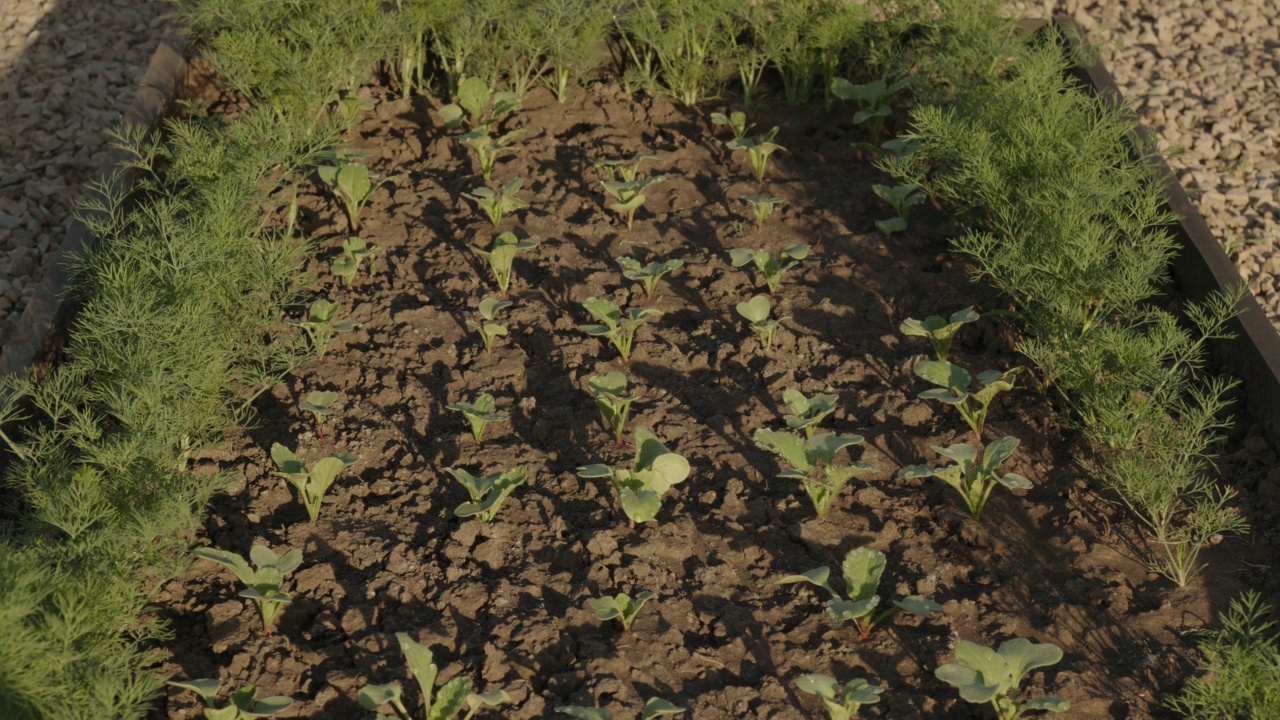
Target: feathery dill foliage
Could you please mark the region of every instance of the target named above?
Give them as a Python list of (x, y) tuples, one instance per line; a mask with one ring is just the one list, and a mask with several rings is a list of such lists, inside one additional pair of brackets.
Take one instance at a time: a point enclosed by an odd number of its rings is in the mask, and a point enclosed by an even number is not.
[(185, 473), (186, 453), (239, 419), (264, 377), (281, 374), (301, 351), (290, 341), (272, 342), (284, 303), (295, 303), (301, 275), (297, 241), (263, 227), (260, 209), (274, 189), (297, 173), (335, 138), (311, 119), (255, 110), (227, 128), (193, 122), (170, 122), (167, 142), (143, 142), (139, 132), (120, 136), (141, 176), (129, 198), (105, 193), (84, 216), (101, 241), (98, 250), (81, 260), (76, 294), (83, 304), (63, 361), (42, 378), (6, 379), (0, 419), (22, 422), (21, 440), (5, 438), (15, 458), (4, 483), (21, 494), (22, 506), (6, 511), (0, 562), (0, 717), (68, 720), (142, 716), (163, 683), (149, 668), (158, 658), (146, 643), (165, 636), (164, 626), (146, 617), (146, 578), (167, 577), (185, 564), (181, 550), (203, 504), (223, 483), (222, 475)]
[(1181, 695), (1168, 701), (1167, 706), (1186, 718), (1280, 718), (1280, 684), (1275, 679), (1280, 676), (1280, 641), (1273, 631), (1275, 623), (1266, 619), (1272, 608), (1262, 603), (1259, 595), (1251, 590), (1232, 602), (1228, 611), (1220, 616), (1222, 629), (1211, 633), (1199, 646), (1204, 658), (1202, 669), (1206, 675), (1190, 680)]
[(313, 117), (342, 91), (350, 90), (366, 78), (368, 68), (386, 48), (374, 30), (386, 27), (378, 22), (380, 2), (374, 0), (179, 0), (178, 17), (189, 27), (195, 28), (204, 43), (203, 52), (234, 89), (255, 101), (289, 112), (310, 113)]
[[(911, 138), (920, 142), (921, 151), (900, 163), (883, 163), (883, 169), (945, 201), (970, 221), (970, 230), (955, 242), (956, 250), (973, 257), (977, 272), (1019, 303), (1031, 337), (1018, 348), (1037, 364), (1079, 416), (1082, 429), (1103, 452), (1099, 474), (1149, 530), (1153, 569), (1184, 586), (1198, 570), (1198, 552), (1225, 532), (1243, 532), (1247, 525), (1228, 504), (1235, 493), (1210, 481), (1211, 451), (1225, 425), (1226, 394), (1235, 381), (1206, 376), (1207, 341), (1224, 337), (1243, 288), (1185, 307), (1191, 330), (1172, 314), (1149, 303), (1164, 280), (1176, 244), (1167, 226), (1174, 220), (1142, 156), (1131, 154), (1125, 141), (1133, 123), (1066, 77), (1067, 63), (1056, 37), (1006, 50), (1011, 64), (959, 63), (949, 68), (937, 64), (923, 96), (934, 99), (913, 109)], [(946, 57), (979, 59), (985, 52), (967, 53), (962, 47), (1004, 47), (1008, 21), (983, 19), (983, 7), (970, 11), (954, 8), (948, 24), (960, 34), (931, 30), (924, 45), (943, 48)], [(981, 27), (991, 22), (986, 39)]]

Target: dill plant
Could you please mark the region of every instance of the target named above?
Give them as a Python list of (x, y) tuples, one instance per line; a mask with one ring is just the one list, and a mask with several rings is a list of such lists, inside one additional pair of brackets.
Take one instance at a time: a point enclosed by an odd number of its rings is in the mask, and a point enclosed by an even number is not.
[(1256, 591), (1250, 591), (1231, 601), (1229, 610), (1219, 616), (1221, 629), (1206, 633), (1199, 646), (1204, 658), (1201, 669), (1205, 674), (1191, 679), (1179, 695), (1166, 701), (1167, 707), (1185, 718), (1257, 718), (1280, 717), (1280, 685), (1275, 682), (1280, 673), (1280, 643), (1274, 631), (1275, 623), (1266, 619), (1271, 610)]
[(730, 24), (725, 0), (710, 0), (706, 2), (687, 2), (683, 0), (642, 0), (617, 19), (618, 31), (632, 61), (635, 81), (642, 89), (665, 92), (686, 105), (692, 105), (716, 92), (722, 81), (722, 69), (730, 58)]

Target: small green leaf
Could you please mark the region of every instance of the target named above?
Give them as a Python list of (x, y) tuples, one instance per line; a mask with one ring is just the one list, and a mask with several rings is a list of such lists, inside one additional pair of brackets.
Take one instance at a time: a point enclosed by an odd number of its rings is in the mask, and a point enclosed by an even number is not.
[(796, 678), (795, 683), (796, 687), (804, 692), (818, 695), (824, 698), (833, 699), (839, 694), (840, 686), (833, 677), (820, 673), (813, 673)]
[(646, 703), (642, 711), (640, 720), (651, 720), (657, 717), (679, 714), (685, 712), (685, 708), (681, 708), (661, 698), (651, 697)]
[(401, 700), (402, 690), (398, 682), (393, 682), (379, 685), (375, 684), (370, 684), (363, 687), (358, 694), (358, 703), (367, 710), (376, 710), (387, 703)]
[(607, 711), (596, 708), (588, 708), (577, 706), (561, 706), (556, 708), (556, 712), (574, 717), (580, 720), (613, 720), (612, 714)]
[(943, 607), (937, 603), (927, 599), (919, 595), (912, 595), (893, 602), (893, 604), (903, 611), (918, 615), (926, 615), (942, 611)]

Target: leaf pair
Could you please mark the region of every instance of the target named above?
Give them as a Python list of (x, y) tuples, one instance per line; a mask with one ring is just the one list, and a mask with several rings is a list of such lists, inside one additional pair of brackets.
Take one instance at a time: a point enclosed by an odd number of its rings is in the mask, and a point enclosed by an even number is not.
[(463, 517), (478, 516), (481, 521), (487, 523), (494, 519), (505, 501), (515, 488), (525, 483), (528, 471), (522, 465), (511, 470), (477, 477), (466, 470), (459, 468), (446, 468), (446, 472), (453, 476), (469, 493), (470, 501), (461, 505), (454, 510), (456, 516)]
[(362, 263), (368, 260), (370, 276), (376, 274), (373, 263), (376, 258), (377, 249), (359, 237), (353, 236), (343, 241), (343, 255), (332, 262), (330, 268), (332, 274), (343, 279), (344, 283), (349, 286), (357, 274)]
[(215, 707), (215, 701), (222, 684), (212, 677), (187, 681), (168, 681), (168, 685), (196, 692), (207, 703), (203, 714), (207, 720), (254, 720), (267, 717), (283, 711), (292, 706), (293, 700), (287, 697), (274, 696), (257, 700), (257, 686), (248, 685), (234, 692), (229, 699), (229, 704), (220, 708)]
[(318, 460), (310, 469), (295, 453), (279, 443), (272, 443), (271, 456), (279, 469), (275, 474), (288, 480), (297, 490), (308, 512), (311, 522), (315, 522), (325, 494), (339, 474), (357, 460), (347, 455), (334, 455)]
[(863, 547), (849, 552), (841, 566), (847, 594), (843, 596), (836, 592), (829, 583), (830, 570), (826, 567), (819, 567), (799, 575), (791, 575), (778, 580), (777, 584), (809, 583), (825, 589), (832, 597), (827, 603), (827, 614), (837, 620), (854, 622), (862, 638), (866, 639), (874, 627), (900, 610), (919, 615), (926, 615), (943, 610), (940, 605), (919, 595), (913, 595), (893, 602), (891, 607), (876, 613), (881, 600), (877, 590), (887, 563), (883, 553)]
[(795, 684), (799, 690), (819, 696), (828, 713), (830, 720), (849, 720), (857, 715), (862, 705), (878, 703), (883, 689), (859, 678), (852, 679), (842, 687), (834, 677), (821, 673), (812, 673), (796, 679)]
[(934, 672), (937, 678), (957, 688), (963, 700), (974, 704), (990, 703), (995, 710), (999, 720), (1014, 720), (1029, 711), (1063, 712), (1071, 708), (1070, 702), (1055, 696), (1044, 696), (1020, 703), (1016, 698), (1018, 686), (1031, 670), (1056, 664), (1062, 660), (1063, 653), (1056, 645), (1033, 643), (1020, 637), (1004, 642), (997, 651), (962, 639), (956, 646), (956, 663), (942, 665)]
[(473, 201), (486, 215), (494, 228), (499, 227), (504, 214), (527, 207), (527, 203), (515, 196), (522, 186), (522, 178), (516, 178), (495, 190), (484, 185), (474, 189), (469, 193), (463, 193), (463, 196)]
[(791, 412), (783, 417), (789, 429), (798, 430), (803, 430), (807, 438), (812, 436), (814, 431), (824, 418), (832, 414), (837, 409), (838, 396), (834, 394), (816, 394), (811, 397), (805, 396), (799, 389), (789, 388), (783, 392), (783, 401)]
[(1029, 479), (1017, 473), (1000, 473), (999, 468), (1012, 454), (1019, 444), (1018, 438), (1007, 436), (988, 444), (980, 460), (977, 448), (967, 444), (957, 444), (944, 448), (933, 446), (934, 451), (956, 462), (940, 469), (919, 465), (903, 467), (898, 474), (899, 478), (937, 477), (956, 489), (964, 499), (972, 517), (978, 521), (988, 498), (997, 483), (1012, 489), (1025, 490), (1033, 487)]
[(266, 634), (271, 634), (281, 611), (290, 600), (290, 595), (281, 591), (284, 577), (300, 565), (302, 558), (301, 550), (291, 549), (279, 557), (264, 545), (255, 545), (250, 549), (249, 562), (237, 554), (213, 548), (198, 548), (192, 552), (198, 557), (228, 567), (246, 588), (240, 592), (239, 596), (253, 600), (259, 609)]
[(761, 228), (765, 220), (770, 217), (778, 205), (784, 202), (784, 198), (761, 195), (748, 195), (740, 198), (749, 204), (752, 209), (757, 229)]
[(484, 393), (476, 399), (475, 403), (459, 402), (447, 406), (448, 409), (462, 413), (468, 422), (477, 445), (481, 445), (483, 436), (488, 424), (494, 422), (505, 422), (511, 418), (508, 414), (496, 412), (496, 401), (490, 393)]
[(503, 296), (507, 294), (511, 279), (514, 259), (519, 252), (536, 247), (537, 243), (533, 241), (520, 241), (513, 232), (503, 232), (495, 238), (492, 246), (487, 250), (474, 246), (467, 246), (474, 252), (487, 260), (496, 282)]
[(329, 185), (336, 198), (342, 202), (348, 218), (350, 228), (354, 233), (359, 227), (359, 216), (367, 200), (375, 190), (383, 184), (390, 182), (391, 178), (378, 180), (378, 176), (371, 174), (366, 166), (359, 163), (343, 163), (335, 166), (321, 166), (317, 168), (317, 173), (321, 180)]
[(926, 196), (914, 186), (889, 186), (874, 184), (873, 191), (896, 211), (897, 217), (886, 220), (875, 221), (875, 225), (883, 235), (887, 236), (895, 232), (903, 231), (908, 227), (907, 220), (911, 208), (924, 202)]
[(594, 464), (578, 468), (578, 476), (584, 478), (610, 478), (618, 492), (620, 503), (632, 526), (654, 519), (661, 508), (662, 496), (673, 486), (687, 479), (691, 470), (688, 461), (680, 455), (670, 452), (650, 430), (638, 427), (635, 432), (636, 444), (636, 455), (631, 468), (615, 470), (603, 464)]
[(349, 320), (335, 321), (340, 304), (323, 299), (317, 299), (310, 306), (306, 320), (288, 320), (287, 324), (301, 328), (307, 336), (318, 357), (323, 357), (336, 334), (349, 331), (358, 325), (357, 321)]
[(970, 307), (952, 313), (948, 320), (938, 315), (929, 315), (924, 321), (908, 318), (901, 323), (899, 329), (904, 335), (928, 338), (933, 345), (937, 360), (945, 362), (955, 333), (966, 324), (974, 322), (983, 317)]
[(758, 182), (762, 183), (767, 169), (769, 156), (777, 151), (786, 149), (772, 141), (780, 130), (776, 125), (757, 140), (739, 136), (725, 144), (731, 150), (745, 150), (747, 153)]
[[(680, 708), (665, 700), (653, 696), (646, 703), (641, 712), (639, 720), (652, 720), (659, 717), (679, 714), (685, 712), (685, 708)], [(598, 708), (589, 708), (578, 706), (561, 706), (556, 708), (556, 712), (574, 717), (580, 720), (613, 720), (612, 713)]]
[(771, 295), (775, 294), (785, 272), (799, 265), (799, 261), (807, 257), (811, 248), (805, 243), (797, 243), (783, 249), (777, 259), (763, 249), (735, 248), (728, 251), (733, 267), (742, 267), (752, 262), (764, 279)]
[(606, 426), (613, 434), (617, 445), (623, 445), (622, 437), (632, 403), (640, 396), (636, 395), (626, 396), (627, 378), (622, 372), (613, 371), (603, 376), (587, 378), (588, 386)]
[[(835, 454), (843, 448), (862, 443), (864, 438), (860, 436), (838, 436), (831, 433), (820, 433), (807, 439), (790, 432), (760, 429), (753, 435), (753, 441), (760, 447), (778, 454), (791, 469), (779, 473), (779, 477), (799, 480), (806, 490), (819, 516), (825, 515), (838, 493), (851, 478), (878, 471), (874, 466), (856, 461), (849, 465), (840, 465), (835, 462)], [(815, 471), (819, 472), (820, 478), (813, 478)]]
[(955, 407), (972, 431), (976, 439), (981, 441), (990, 403), (1001, 392), (1013, 389), (1016, 376), (1023, 368), (1016, 367), (1006, 371), (990, 370), (980, 373), (977, 379), (982, 388), (975, 392), (968, 391), (974, 379), (966, 369), (944, 360), (925, 360), (917, 363), (913, 369), (918, 376), (938, 387), (919, 393), (918, 397), (936, 400)]
[(478, 306), (480, 321), (470, 319), (466, 321), (467, 326), (477, 331), (481, 336), (486, 352), (490, 351), (494, 342), (499, 337), (504, 337), (508, 335), (508, 329), (505, 323), (496, 322), (497, 313), (514, 304), (509, 300), (497, 300), (490, 297), (485, 297)]
[(626, 593), (620, 593), (615, 596), (604, 596), (600, 598), (589, 600), (587, 604), (592, 609), (599, 620), (606, 621), (617, 618), (622, 625), (624, 632), (629, 632), (631, 626), (642, 607), (651, 599), (656, 597), (655, 593), (648, 591), (641, 591), (634, 599)]
[(464, 124), (472, 128), (482, 128), (487, 134), (492, 126), (504, 116), (520, 108), (520, 102), (516, 93), (504, 91), (491, 93), (488, 84), (479, 77), (469, 77), (461, 82), (458, 88), (457, 102), (441, 107), (438, 113), (446, 128), (457, 128)]
[(629, 257), (617, 258), (617, 263), (622, 266), (624, 277), (641, 283), (647, 297), (651, 297), (658, 283), (664, 275), (683, 266), (684, 262), (678, 259), (652, 262), (642, 266), (636, 259)]
[(591, 336), (607, 338), (614, 345), (624, 360), (629, 360), (638, 328), (645, 323), (662, 315), (659, 310), (633, 308), (624, 316), (619, 306), (611, 301), (590, 297), (581, 304), (592, 316), (602, 324), (585, 324), (579, 326), (579, 330)]
[(766, 350), (770, 348), (774, 340), (781, 321), (788, 318), (784, 316), (775, 320), (769, 320), (771, 309), (771, 303), (768, 297), (764, 295), (756, 295), (748, 301), (738, 303), (735, 308), (739, 315), (748, 320), (752, 330), (760, 341), (761, 348)]
[[(408, 668), (413, 674), (423, 697), (421, 713), (417, 717), (427, 720), (451, 720), (466, 706), (465, 720), (469, 720), (479, 709), (511, 702), (512, 698), (504, 689), (482, 694), (472, 693), (472, 679), (465, 677), (455, 677), (436, 690), (435, 683), (439, 671), (430, 649), (414, 641), (404, 632), (396, 634)], [(390, 704), (395, 715), (379, 713), (378, 720), (411, 720), (415, 717), (404, 703), (401, 685), (395, 681), (384, 684), (367, 684), (359, 691), (358, 700), (361, 706), (369, 710), (376, 710)]]

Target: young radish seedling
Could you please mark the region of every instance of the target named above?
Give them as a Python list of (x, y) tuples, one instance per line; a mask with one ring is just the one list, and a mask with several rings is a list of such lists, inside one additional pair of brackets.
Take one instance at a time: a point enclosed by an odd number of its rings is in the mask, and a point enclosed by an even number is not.
[[(862, 462), (854, 462), (850, 465), (839, 465), (835, 463), (835, 454), (843, 448), (861, 443), (865, 439), (860, 436), (839, 436), (829, 433), (820, 433), (805, 440), (795, 433), (760, 429), (753, 435), (753, 441), (760, 447), (778, 454), (790, 468), (779, 473), (779, 477), (799, 480), (808, 494), (818, 515), (825, 515), (834, 499), (850, 479), (867, 473), (878, 472), (878, 468)], [(814, 471), (820, 471), (821, 478), (813, 479)]]
[(913, 465), (902, 468), (898, 473), (899, 478), (937, 477), (956, 489), (964, 499), (973, 519), (979, 520), (988, 497), (997, 484), (1020, 490), (1031, 489), (1032, 483), (1025, 477), (1016, 473), (1000, 473), (999, 468), (1015, 451), (1019, 443), (1017, 438), (1007, 436), (988, 444), (980, 461), (977, 448), (967, 444), (957, 444), (944, 448), (933, 446), (933, 450), (957, 463), (940, 469), (922, 465)]
[[(515, 92), (503, 92), (491, 93), (485, 81), (477, 77), (470, 77), (461, 82), (458, 89), (458, 102), (441, 107), (438, 113), (446, 128), (457, 128), (465, 124), (469, 128), (482, 129), (487, 136), (495, 124), (503, 117), (519, 108), (520, 102)], [(489, 112), (485, 113), (487, 107)]]
[(522, 465), (510, 470), (478, 477), (461, 468), (445, 468), (447, 472), (466, 488), (470, 497), (470, 502), (464, 503), (454, 510), (456, 516), (463, 517), (478, 516), (481, 521), (487, 523), (492, 521), (509, 495), (527, 479), (527, 470)]
[(982, 317), (969, 306), (952, 314), (948, 320), (936, 315), (928, 316), (924, 321), (908, 318), (900, 324), (900, 332), (907, 336), (926, 337), (931, 341), (937, 360), (945, 362), (955, 333), (964, 325), (978, 320)]
[(760, 195), (748, 195), (741, 198), (752, 207), (755, 222), (757, 229), (761, 228), (763, 224), (772, 214), (778, 205), (785, 201), (783, 198)]
[(925, 195), (914, 186), (889, 186), (874, 184), (873, 191), (897, 212), (897, 217), (886, 220), (875, 221), (875, 226), (886, 237), (895, 232), (903, 231), (908, 227), (907, 220), (911, 208), (925, 201)]
[(587, 604), (594, 612), (597, 618), (602, 621), (608, 621), (617, 618), (622, 625), (624, 634), (629, 632), (631, 626), (642, 607), (651, 599), (656, 597), (655, 593), (648, 591), (642, 591), (634, 599), (625, 593), (620, 593), (615, 596), (606, 596), (596, 599), (590, 599)]
[(431, 650), (411, 639), (408, 634), (401, 632), (396, 635), (407, 665), (417, 682), (423, 698), (421, 712), (415, 716), (404, 703), (401, 685), (395, 681), (384, 684), (367, 684), (358, 693), (358, 702), (366, 709), (375, 711), (389, 704), (395, 715), (379, 713), (378, 720), (451, 720), (466, 706), (467, 711), (462, 720), (470, 720), (480, 709), (512, 702), (510, 695), (502, 689), (483, 694), (472, 693), (472, 679), (463, 676), (455, 677), (437, 689), (435, 685), (438, 669)]
[(527, 203), (515, 196), (522, 186), (522, 178), (515, 178), (501, 187), (496, 191), (486, 186), (477, 187), (469, 193), (463, 193), (463, 196), (473, 201), (484, 212), (491, 222), (494, 228), (499, 227), (503, 214), (527, 207)]
[(856, 101), (860, 108), (853, 118), (854, 124), (866, 124), (873, 145), (878, 143), (884, 121), (892, 112), (890, 104), (891, 98), (907, 86), (909, 82), (905, 79), (889, 85), (882, 78), (860, 85), (855, 85), (842, 78), (834, 78), (831, 84), (831, 94), (842, 100)]
[(367, 167), (359, 163), (352, 162), (333, 166), (321, 166), (317, 168), (317, 173), (321, 180), (329, 185), (336, 198), (343, 203), (352, 233), (359, 230), (359, 216), (367, 200), (377, 188), (386, 183), (390, 182), (392, 178), (378, 180), (378, 176), (370, 174)]
[(661, 498), (670, 487), (687, 479), (690, 473), (690, 465), (685, 458), (668, 450), (650, 430), (638, 427), (635, 431), (636, 453), (632, 468), (615, 470), (601, 464), (594, 464), (578, 468), (578, 476), (584, 478), (610, 478), (618, 494), (623, 511), (628, 516), (630, 527), (654, 519), (661, 508)]
[(850, 720), (857, 715), (862, 705), (878, 703), (883, 689), (860, 678), (852, 679), (842, 687), (836, 679), (828, 675), (820, 673), (813, 673), (796, 678), (795, 685), (799, 690), (819, 696), (828, 713), (830, 720)]
[(753, 124), (748, 124), (746, 114), (741, 111), (733, 111), (728, 115), (717, 112), (711, 113), (710, 118), (713, 125), (720, 126), (724, 126), (730, 128), (734, 136), (734, 140), (740, 140), (744, 138), (747, 131), (755, 125)]
[(749, 263), (753, 264), (763, 277), (770, 295), (775, 295), (784, 274), (798, 265), (810, 253), (810, 246), (803, 243), (797, 243), (784, 248), (777, 259), (763, 249), (735, 248), (728, 250), (733, 267), (743, 267)]
[(618, 264), (622, 266), (624, 277), (641, 283), (647, 297), (651, 297), (658, 283), (664, 275), (685, 265), (682, 260), (670, 260), (659, 262), (652, 262), (642, 266), (636, 259), (629, 257), (617, 258)]
[(974, 704), (989, 703), (996, 712), (997, 720), (1015, 720), (1030, 711), (1064, 712), (1071, 708), (1070, 702), (1055, 696), (1044, 696), (1023, 702), (1017, 701), (1018, 686), (1031, 670), (1056, 664), (1064, 657), (1061, 649), (1050, 643), (1033, 643), (1020, 637), (1004, 642), (997, 651), (962, 639), (956, 646), (956, 663), (945, 664), (936, 669), (935, 677), (957, 688), (963, 700)]
[(938, 387), (919, 393), (917, 397), (936, 400), (955, 407), (972, 431), (976, 440), (981, 443), (989, 405), (1000, 392), (1013, 389), (1015, 377), (1023, 368), (1016, 367), (1006, 371), (990, 370), (979, 373), (977, 380), (983, 387), (976, 392), (969, 392), (973, 379), (968, 371), (947, 361), (937, 360), (924, 360), (917, 363), (914, 368), (916, 375)]
[[(640, 714), (639, 720), (653, 720), (660, 717), (681, 714), (687, 709), (678, 707), (667, 701), (656, 697), (651, 697), (646, 703)], [(583, 720), (613, 720), (612, 713), (598, 708), (590, 708), (579, 706), (561, 706), (556, 708), (556, 712)]]
[(305, 401), (299, 404), (299, 409), (312, 414), (319, 439), (328, 446), (335, 447), (325, 437), (322, 429), (324, 420), (335, 412), (333, 405), (338, 398), (338, 393), (318, 391), (313, 391), (308, 393)]
[(810, 398), (797, 389), (789, 388), (783, 392), (783, 401), (792, 412), (783, 417), (789, 429), (804, 431), (806, 438), (811, 438), (819, 423), (836, 410), (839, 397), (833, 394), (816, 394)]
[(646, 161), (660, 161), (661, 157), (657, 155), (644, 153), (637, 153), (631, 159), (621, 158), (608, 158), (597, 162), (595, 166), (604, 176), (603, 180), (629, 182), (637, 180), (641, 169)]
[(626, 396), (627, 377), (622, 373), (615, 370), (601, 377), (592, 376), (587, 379), (588, 386), (607, 428), (613, 433), (618, 447), (623, 444), (622, 437), (631, 405), (639, 397), (638, 395)]
[(454, 138), (458, 142), (470, 148), (475, 154), (480, 167), (482, 179), (486, 182), (491, 181), (493, 171), (497, 160), (500, 156), (514, 152), (513, 140), (526, 132), (523, 128), (510, 131), (498, 137), (492, 137), (484, 128), (476, 128)]
[(656, 310), (633, 308), (624, 317), (619, 306), (611, 301), (590, 297), (581, 304), (592, 316), (603, 324), (587, 324), (579, 326), (579, 330), (591, 336), (607, 338), (614, 345), (624, 360), (629, 361), (633, 346), (636, 332), (641, 325), (660, 316), (661, 312)]
[(486, 352), (489, 352), (498, 337), (504, 337), (508, 335), (508, 330), (505, 323), (496, 322), (497, 313), (514, 304), (508, 300), (497, 300), (487, 296), (477, 307), (481, 318), (479, 321), (470, 319), (466, 321), (467, 326), (477, 331), (481, 336)]
[(788, 318), (783, 317), (770, 321), (771, 304), (768, 297), (764, 295), (757, 295), (747, 302), (741, 302), (736, 305), (736, 310), (739, 314), (750, 322), (750, 327), (757, 336), (762, 349), (768, 350), (774, 340), (781, 321)]
[(307, 336), (318, 357), (323, 357), (336, 334), (349, 331), (359, 324), (352, 320), (334, 321), (340, 304), (323, 299), (317, 299), (310, 306), (307, 320), (288, 320), (287, 324), (301, 328)]
[(334, 455), (319, 460), (310, 469), (295, 453), (279, 443), (272, 443), (271, 456), (279, 469), (275, 474), (288, 480), (296, 489), (307, 510), (312, 524), (316, 521), (324, 495), (340, 473), (355, 462), (355, 458), (344, 455)]
[(377, 247), (368, 244), (361, 238), (353, 236), (347, 238), (343, 243), (343, 256), (332, 261), (330, 269), (332, 274), (343, 279), (345, 284), (350, 286), (359, 270), (360, 266), (367, 259), (369, 263), (369, 271), (371, 276), (376, 274), (373, 263), (376, 258)]
[(281, 591), (284, 577), (300, 565), (302, 558), (301, 550), (291, 549), (279, 557), (264, 545), (254, 545), (251, 549), (248, 562), (238, 554), (211, 548), (198, 548), (193, 551), (196, 556), (229, 567), (246, 588), (239, 593), (240, 597), (252, 599), (259, 609), (266, 634), (272, 634), (279, 614), (290, 600), (290, 595)]
[(763, 179), (767, 169), (769, 156), (774, 152), (786, 149), (772, 141), (780, 129), (775, 126), (762, 136), (759, 141), (744, 137), (735, 139), (727, 142), (725, 146), (731, 150), (745, 150), (748, 154), (753, 169), (759, 183), (763, 183)]
[(892, 606), (877, 613), (881, 598), (876, 592), (886, 565), (884, 553), (863, 547), (849, 552), (841, 567), (847, 595), (842, 596), (834, 590), (828, 582), (830, 571), (828, 567), (819, 567), (799, 575), (791, 575), (778, 580), (776, 584), (809, 583), (825, 589), (832, 597), (826, 604), (827, 615), (837, 620), (853, 622), (859, 631), (861, 639), (865, 640), (876, 626), (900, 610), (923, 616), (943, 610), (942, 606), (919, 595), (913, 595), (893, 602)]
[(473, 246), (468, 246), (471, 250), (487, 260), (501, 293), (504, 298), (507, 294), (512, 274), (513, 262), (517, 254), (521, 251), (536, 247), (537, 243), (533, 241), (519, 241), (513, 232), (503, 232), (496, 237), (490, 249), (486, 250)]
[(495, 422), (505, 422), (509, 420), (509, 414), (496, 412), (496, 402), (492, 394), (486, 393), (479, 396), (474, 403), (460, 402), (447, 406), (448, 409), (462, 413), (470, 425), (472, 434), (478, 446), (482, 444), (482, 439), (488, 424)]
[(206, 703), (204, 717), (208, 720), (253, 720), (272, 716), (289, 708), (294, 703), (290, 697), (275, 696), (257, 699), (257, 686), (248, 684), (232, 694), (228, 705), (218, 708), (215, 703), (221, 684), (219, 680), (212, 678), (205, 678), (187, 681), (167, 681), (168, 685), (196, 692)]
[(660, 160), (657, 155), (638, 153), (630, 159), (612, 158), (601, 161), (595, 164), (604, 177), (601, 183), (607, 194), (617, 201), (606, 206), (625, 220), (628, 231), (632, 230), (635, 212), (645, 203), (644, 190), (651, 185), (665, 181), (666, 177), (661, 175), (644, 179), (638, 177), (643, 164), (648, 160)]

